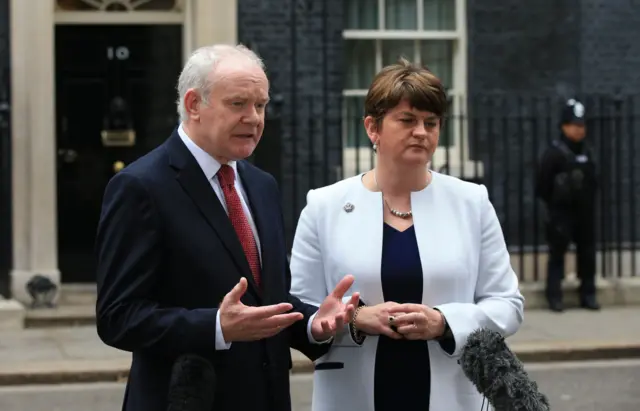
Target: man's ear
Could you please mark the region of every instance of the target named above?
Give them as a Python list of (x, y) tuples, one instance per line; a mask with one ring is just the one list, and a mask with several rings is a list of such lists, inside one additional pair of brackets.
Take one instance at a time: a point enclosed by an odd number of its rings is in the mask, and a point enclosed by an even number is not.
[(183, 101), (184, 107), (189, 117), (195, 120), (199, 120), (201, 104), (202, 100), (198, 92), (194, 89), (189, 89), (185, 94)]

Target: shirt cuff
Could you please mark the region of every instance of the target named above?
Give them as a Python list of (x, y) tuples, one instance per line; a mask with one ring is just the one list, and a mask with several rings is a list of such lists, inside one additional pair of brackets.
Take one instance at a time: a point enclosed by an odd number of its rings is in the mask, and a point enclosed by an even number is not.
[(307, 331), (309, 341), (314, 344), (325, 344), (330, 342), (333, 340), (333, 336), (327, 340), (320, 342), (316, 341), (313, 336), (311, 330), (313, 321), (317, 313), (316, 311), (310, 318), (308, 322)]
[(215, 346), (216, 350), (227, 350), (231, 347), (231, 343), (227, 343), (225, 342), (223, 334), (220, 321), (220, 310), (217, 311), (216, 322), (216, 331)]

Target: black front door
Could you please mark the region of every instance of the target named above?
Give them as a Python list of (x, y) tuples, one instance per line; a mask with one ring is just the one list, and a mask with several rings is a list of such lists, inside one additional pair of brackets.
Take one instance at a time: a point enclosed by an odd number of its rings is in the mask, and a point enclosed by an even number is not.
[(137, 25), (133, 26), (81, 25), (57, 25), (55, 33), (56, 50), (57, 186), (59, 264), (63, 282), (95, 282), (95, 263), (93, 249), (104, 189), (109, 179), (123, 167), (163, 142), (178, 124), (176, 109), (176, 84), (182, 65), (182, 27), (177, 25)]

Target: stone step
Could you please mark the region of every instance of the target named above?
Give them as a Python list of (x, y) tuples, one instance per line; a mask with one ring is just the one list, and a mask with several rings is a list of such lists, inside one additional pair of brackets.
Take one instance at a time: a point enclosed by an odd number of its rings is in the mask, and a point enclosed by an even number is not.
[(97, 290), (95, 284), (62, 284), (59, 300), (59, 305), (63, 306), (68, 305), (95, 305)]
[(73, 326), (95, 325), (95, 304), (75, 304), (73, 305), (61, 305), (55, 308), (49, 309), (27, 309), (24, 322), (24, 328), (68, 327)]

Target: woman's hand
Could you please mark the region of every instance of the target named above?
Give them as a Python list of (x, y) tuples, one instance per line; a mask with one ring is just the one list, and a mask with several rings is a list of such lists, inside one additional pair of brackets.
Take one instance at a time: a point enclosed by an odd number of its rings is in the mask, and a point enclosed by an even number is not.
[(439, 337), (443, 335), (445, 331), (445, 323), (443, 315), (438, 311), (425, 305), (415, 304), (402, 304), (390, 308), (388, 312), (390, 315), (395, 316), (391, 323), (404, 338), (411, 340), (431, 340)]
[(363, 306), (358, 313), (355, 320), (355, 326), (359, 332), (369, 335), (383, 335), (395, 339), (403, 339), (403, 336), (391, 329), (389, 316), (390, 318), (389, 310), (400, 305), (400, 304), (393, 302), (384, 303), (372, 306)]

